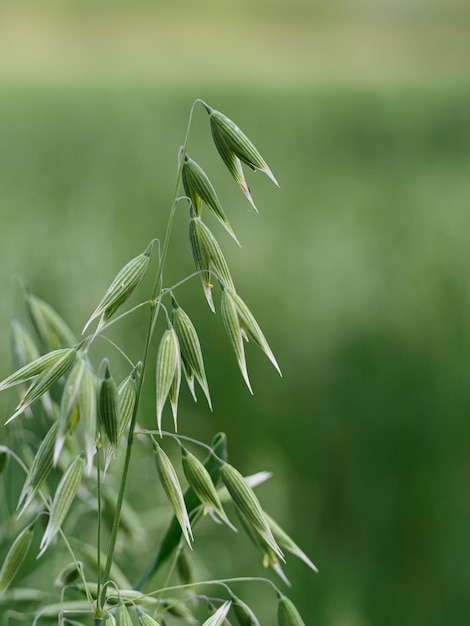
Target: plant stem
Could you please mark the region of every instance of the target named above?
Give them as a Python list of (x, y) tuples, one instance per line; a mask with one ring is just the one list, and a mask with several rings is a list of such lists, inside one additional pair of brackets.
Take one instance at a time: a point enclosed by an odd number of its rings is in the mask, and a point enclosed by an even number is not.
[(101, 586), (102, 582), (101, 577), (101, 516), (102, 512), (101, 491), (100, 453), (100, 448), (97, 451), (97, 504), (98, 509), (97, 512), (98, 517), (97, 524), (97, 601), (96, 612), (99, 617), (102, 611), (101, 598)]

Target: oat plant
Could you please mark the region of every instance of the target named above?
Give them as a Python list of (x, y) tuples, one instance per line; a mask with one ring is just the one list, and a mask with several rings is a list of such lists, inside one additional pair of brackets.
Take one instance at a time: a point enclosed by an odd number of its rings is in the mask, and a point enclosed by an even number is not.
[[(271, 170), (253, 143), (229, 118), (199, 99), (191, 107), (184, 143), (178, 151), (176, 183), (164, 238), (157, 238), (119, 270), (77, 337), (51, 306), (24, 288), (11, 330), (15, 371), (0, 382), (0, 391), (16, 388), (20, 400), (6, 420), (8, 446), (0, 446), (0, 470), (5, 478), (2, 507), (9, 522), (1, 529), (0, 612), (4, 624), (60, 625), (147, 626), (186, 624), (256, 626), (256, 609), (240, 598), (245, 585), (264, 585), (273, 591), (272, 622), (282, 626), (305, 624), (283, 590), (289, 584), (282, 567), (288, 555), (300, 558), (314, 572), (316, 567), (287, 533), (267, 514), (254, 489), (270, 476), (266, 471), (247, 476), (228, 461), (226, 435), (218, 432), (209, 444), (180, 434), (185, 418), (178, 413), (178, 399), (182, 380), (194, 398), (201, 394), (212, 411), (210, 390), (198, 333), (184, 304), (184, 288), (190, 280), (199, 280), (211, 311), (220, 314), (239, 369), (251, 393), (244, 343), (252, 340), (280, 374), (279, 366), (261, 328), (234, 281), (220, 245), (209, 224), (214, 217), (238, 244), (238, 240), (206, 171), (188, 153), (188, 138), (195, 109), (207, 116), (214, 145), (228, 171), (250, 204), (256, 208), (245, 178), (244, 166), (264, 173), (277, 185)], [(205, 516), (223, 526), (228, 547), (233, 532), (246, 532), (273, 576), (259, 577), (227, 571), (224, 580), (213, 580), (199, 574), (205, 567), (194, 567), (193, 548), (198, 539), (198, 522)], [(189, 244), (195, 266), (194, 273), (169, 286), (163, 281), (176, 211), (188, 212)], [(106, 332), (110, 327), (144, 307), (149, 311), (140, 360), (131, 360), (124, 346), (115, 345)], [(156, 502), (155, 511), (138, 511), (126, 488), (131, 476), (132, 452), (147, 466), (146, 477), (154, 475)], [(143, 386), (153, 386), (156, 401), (152, 429), (139, 427)], [(154, 273), (152, 290), (145, 298), (123, 308), (148, 271)], [(150, 361), (156, 363), (154, 381), (146, 376)], [(113, 376), (124, 363), (127, 370), (121, 381)], [(16, 512), (9, 512), (9, 502), (15, 500)], [(143, 517), (157, 520), (155, 524), (145, 523)]]

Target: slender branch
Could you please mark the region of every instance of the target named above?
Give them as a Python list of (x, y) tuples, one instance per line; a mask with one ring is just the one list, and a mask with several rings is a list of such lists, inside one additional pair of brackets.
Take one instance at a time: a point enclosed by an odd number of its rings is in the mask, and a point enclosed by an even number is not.
[(102, 582), (101, 577), (102, 574), (101, 569), (101, 522), (102, 512), (101, 505), (102, 507), (101, 494), (101, 483), (100, 460), (100, 450), (97, 450), (97, 506), (98, 508), (97, 513), (98, 517), (97, 524), (97, 605), (96, 612), (99, 617), (102, 611), (101, 598), (101, 586)]

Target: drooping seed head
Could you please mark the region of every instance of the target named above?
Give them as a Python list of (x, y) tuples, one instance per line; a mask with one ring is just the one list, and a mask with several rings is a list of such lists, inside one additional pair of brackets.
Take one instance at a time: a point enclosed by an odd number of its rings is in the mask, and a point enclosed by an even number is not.
[(257, 208), (252, 197), (251, 192), (246, 182), (241, 161), (228, 144), (223, 133), (211, 125), (212, 135), (216, 149), (234, 180), (256, 212)]
[(43, 439), (36, 453), (28, 473), (18, 502), (17, 509), (23, 505), (17, 516), (20, 517), (32, 501), (44, 483), (52, 468), (53, 464), (53, 456), (54, 446), (58, 429), (58, 423), (56, 420), (52, 425), (46, 435)]
[(33, 530), (31, 525), (22, 530), (13, 543), (5, 556), (3, 564), (0, 570), (0, 597), (8, 587), (17, 573), (20, 567), (27, 555), (33, 538)]
[(84, 458), (79, 454), (72, 462), (63, 476), (57, 488), (52, 504), (48, 523), (40, 545), (40, 552), (38, 557), (43, 554), (59, 531), (77, 493), (82, 478), (84, 462)]
[(55, 364), (71, 353), (76, 351), (73, 349), (65, 348), (52, 351), (35, 359), (22, 367), (1, 382), (0, 383), (0, 392), (12, 386), (24, 383), (45, 372), (51, 368)]
[(219, 111), (212, 110), (210, 114), (210, 121), (212, 133), (219, 137), (221, 136), (230, 150), (244, 163), (254, 170), (259, 170), (263, 172), (278, 186), (277, 181), (260, 153), (251, 141), (233, 121)]
[(284, 561), (284, 556), (273, 536), (258, 499), (254, 492), (239, 471), (228, 463), (224, 463), (220, 469), (223, 481), (228, 490), (235, 505), (248, 524), (252, 526), (263, 538), (267, 545)]
[(118, 432), (118, 441), (120, 441), (126, 430), (131, 420), (135, 406), (137, 390), (136, 377), (140, 374), (141, 366), (140, 362), (125, 379), (121, 383), (118, 388), (118, 392), (120, 412), (120, 418)]
[(304, 622), (295, 606), (289, 598), (282, 594), (279, 594), (277, 612), (277, 620), (278, 626), (305, 626)]
[(197, 379), (205, 395), (210, 408), (212, 407), (201, 347), (196, 330), (189, 317), (173, 298), (172, 319), (172, 324), (178, 338), (185, 375), (189, 387), (195, 400), (196, 400), (194, 389), (194, 377)]
[(189, 485), (194, 491), (204, 506), (204, 515), (208, 512), (211, 507), (220, 519), (229, 525), (232, 529), (234, 528), (231, 524), (223, 508), (211, 477), (209, 473), (201, 461), (182, 446), (182, 464), (184, 473)]
[(145, 251), (130, 261), (120, 270), (115, 278), (112, 282), (99, 304), (87, 322), (82, 332), (82, 335), (91, 323), (97, 318), (101, 316), (101, 319), (97, 329), (99, 329), (129, 297), (142, 280), (149, 264), (149, 259), (153, 243), (151, 242)]
[[(54, 351), (23, 368), (8, 378), (19, 376), (22, 371), (27, 370), (36, 372), (33, 376), (38, 375), (36, 379), (31, 385), (23, 397), (14, 414), (4, 423), (7, 424), (13, 420), (27, 409), (36, 400), (45, 394), (60, 377), (65, 374), (71, 366), (75, 359), (77, 352), (75, 348)], [(17, 380), (10, 384), (16, 384), (24, 380)], [(44, 368), (44, 362), (48, 362), (46, 368)], [(28, 374), (28, 378), (33, 377)]]
[(96, 443), (98, 419), (97, 394), (97, 381), (94, 373), (91, 369), (91, 367), (87, 360), (86, 365), (81, 379), (78, 400), (81, 427), (80, 432), (82, 433), (86, 459), (86, 471), (88, 475), (91, 471), (92, 467), (93, 457), (96, 452)]
[(207, 206), (213, 214), (239, 245), (239, 243), (227, 218), (223, 210), (215, 190), (207, 175), (201, 167), (193, 160), (186, 155), (182, 172), (183, 183), (186, 193), (191, 200), (195, 215), (200, 217), (201, 213), (200, 206), (202, 200)]
[(119, 401), (117, 387), (109, 367), (109, 363), (105, 358), (103, 366), (104, 372), (103, 377), (100, 382), (98, 393), (98, 411), (100, 423), (109, 442), (114, 450), (116, 449), (118, 440), (119, 408)]
[(179, 383), (181, 376), (181, 359), (179, 342), (176, 332), (170, 324), (162, 336), (157, 353), (156, 370), (156, 408), (158, 429), (161, 435), (161, 425), (163, 408), (167, 399), (171, 394), (171, 398), (173, 414), (176, 429), (177, 420), (175, 402), (175, 396), (179, 390)]
[(250, 339), (264, 352), (280, 375), (282, 376), (281, 371), (264, 335), (256, 320), (246, 304), (233, 288), (227, 287), (226, 290), (228, 291), (236, 309), (238, 317), (240, 329), (245, 336)]
[(263, 172), (278, 186), (279, 186), (272, 172), (263, 158), (257, 149), (251, 141), (232, 120), (220, 112), (213, 109), (207, 105), (204, 105), (209, 115), (211, 131), (215, 146), (230, 173), (240, 188), (255, 210), (257, 210), (245, 179), (241, 163), (243, 162), (254, 170), (259, 170)]
[(190, 548), (193, 537), (188, 514), (185, 503), (182, 489), (175, 470), (169, 458), (160, 446), (154, 440), (154, 446), (153, 448), (158, 476), (176, 517), (179, 523), (184, 536)]
[(70, 371), (65, 383), (62, 395), (58, 424), (59, 425), (55, 443), (53, 463), (56, 466), (67, 435), (72, 432), (80, 418), (79, 405), (79, 396), (82, 377), (86, 366), (85, 359), (77, 359)]
[(233, 282), (227, 264), (220, 247), (216, 239), (210, 230), (202, 221), (199, 217), (192, 216), (189, 223), (189, 235), (191, 248), (194, 261), (197, 268), (200, 272), (201, 279), (205, 295), (211, 310), (215, 312), (211, 291), (213, 286), (211, 281), (218, 279), (224, 283), (234, 288)]
[(237, 308), (234, 300), (232, 296), (232, 291), (226, 288), (222, 288), (221, 301), (221, 313), (225, 329), (236, 358), (240, 370), (247, 386), (251, 393), (253, 393), (248, 374), (242, 333)]

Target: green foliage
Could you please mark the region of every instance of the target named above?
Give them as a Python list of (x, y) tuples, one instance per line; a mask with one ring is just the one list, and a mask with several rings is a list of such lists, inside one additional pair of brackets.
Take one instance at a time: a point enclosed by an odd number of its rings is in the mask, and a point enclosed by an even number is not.
[[(223, 581), (198, 579), (168, 586), (181, 555), (183, 537), (191, 551), (197, 538), (193, 530), (201, 515), (210, 512), (215, 521), (225, 521), (231, 532), (237, 531), (226, 516), (216, 487), (222, 479), (248, 534), (255, 537), (275, 572), (286, 580), (277, 558), (285, 560), (249, 479), (228, 463), (224, 435), (218, 435), (211, 446), (177, 432), (178, 403), (182, 368), (189, 379), (196, 377), (210, 402), (199, 337), (189, 318), (176, 303), (174, 292), (179, 292), (200, 273), (206, 277), (206, 291), (215, 287), (207, 281), (219, 282), (222, 294), (230, 292), (235, 318), (229, 337), (251, 338), (279, 371), (276, 361), (253, 315), (237, 294), (217, 238), (201, 221), (202, 206), (195, 217), (194, 206), (200, 197), (211, 209), (216, 195), (204, 173), (204, 187), (200, 187), (200, 171), (193, 177), (187, 173), (186, 149), (195, 107), (202, 104), (211, 119), (212, 131), (221, 123), (217, 144), (238, 157), (276, 180), (254, 146), (232, 121), (197, 99), (191, 109), (185, 138), (178, 154), (177, 179), (164, 237), (159, 243), (152, 288), (146, 300), (116, 315), (141, 284), (149, 267), (154, 238), (142, 254), (127, 262), (111, 282), (82, 330), (83, 340), (77, 344), (68, 326), (51, 306), (23, 291), (21, 308), (14, 313), (13, 353), (21, 363), (17, 371), (0, 382), (0, 391), (20, 386), (20, 403), (5, 425), (27, 413), (32, 418), (39, 444), (22, 446), (32, 429), (22, 420), (10, 438), (12, 448), (2, 446), (2, 454), (12, 456), (18, 474), (26, 472), (17, 507), (29, 521), (8, 549), (0, 575), (0, 602), (14, 614), (37, 623), (44, 616), (60, 624), (78, 624), (73, 617), (96, 625), (109, 622), (124, 626), (175, 616), (178, 622), (222, 626), (233, 601), (204, 595), (204, 589), (217, 586), (233, 596), (228, 582), (263, 582), (280, 594), (271, 579), (236, 578), (230, 570)], [(129, 484), (133, 470), (131, 455), (141, 445), (139, 456), (151, 465), (154, 456), (160, 486), (170, 506), (167, 515), (176, 520), (163, 535), (155, 537), (139, 523), (143, 510), (131, 504)], [(47, 519), (37, 557), (72, 558), (66, 569), (50, 566), (49, 583), (55, 579), (60, 590), (24, 608), (16, 602), (19, 585), (11, 586), (29, 552), (33, 538), (32, 526), (44, 515)], [(171, 262), (170, 241), (177, 209), (182, 202), (189, 205), (190, 242), (197, 271), (168, 287), (164, 282), (164, 270)], [(107, 334), (112, 325), (134, 315), (144, 305), (148, 313), (147, 330), (142, 330), (143, 347), (138, 361), (132, 361), (127, 343), (117, 344)], [(137, 426), (146, 373), (152, 360), (155, 364), (155, 416), (150, 429)], [(98, 368), (93, 365), (98, 339), (107, 340), (131, 372), (118, 385), (111, 371), (111, 356), (105, 353)], [(164, 448), (173, 439), (181, 444), (183, 472), (189, 487), (184, 491), (175, 466)], [(142, 559), (133, 584), (120, 574), (136, 562), (143, 539), (154, 555), (149, 565)], [(173, 416), (175, 434), (161, 429), (168, 398)], [(210, 451), (204, 464), (182, 446), (184, 442)], [(148, 504), (147, 494), (140, 486), (135, 497), (137, 504)], [(127, 559), (119, 555), (118, 545), (125, 535)], [(167, 564), (165, 585), (153, 580)], [(28, 309), (31, 329), (19, 332), (28, 321), (22, 319)], [(107, 492), (111, 480), (118, 496), (112, 499)], [(160, 312), (167, 319), (163, 330), (157, 322)], [(155, 351), (153, 338), (160, 332), (160, 341)], [(53, 469), (59, 484), (50, 484)], [(86, 286), (92, 285), (86, 275), (81, 275)], [(158, 511), (159, 504), (149, 508), (152, 515)], [(22, 388), (25, 382), (31, 385), (25, 393)], [(181, 184), (188, 195), (180, 196)], [(216, 218), (224, 214), (219, 206)], [(243, 373), (247, 367), (243, 352)], [(49, 486), (53, 495), (47, 498)], [(191, 596), (183, 596), (191, 588)]]

